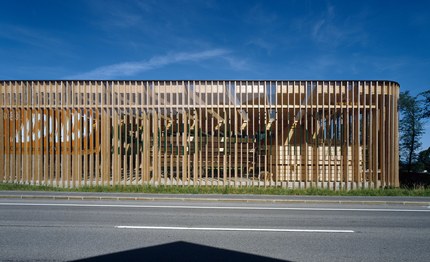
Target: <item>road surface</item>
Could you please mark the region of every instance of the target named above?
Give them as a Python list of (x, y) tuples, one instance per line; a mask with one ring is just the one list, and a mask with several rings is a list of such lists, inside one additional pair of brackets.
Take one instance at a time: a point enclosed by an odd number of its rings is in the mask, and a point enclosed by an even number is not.
[(220, 201), (193, 201), (173, 200), (141, 201), (22, 199), (4, 198), (0, 200), (0, 261), (60, 261), (71, 260), (104, 261), (108, 260), (169, 261), (236, 261), (240, 260), (257, 261), (430, 261), (430, 208), (426, 205), (392, 205), (332, 204), (256, 203)]

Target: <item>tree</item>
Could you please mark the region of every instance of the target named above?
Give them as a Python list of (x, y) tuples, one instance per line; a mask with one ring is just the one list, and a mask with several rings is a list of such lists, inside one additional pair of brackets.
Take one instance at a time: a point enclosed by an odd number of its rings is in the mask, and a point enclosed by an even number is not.
[(427, 172), (430, 172), (430, 146), (429, 148), (418, 153), (417, 165), (419, 169), (419, 171), (422, 171), (427, 170)]
[(419, 100), (417, 96), (411, 96), (408, 91), (400, 93), (399, 104), (399, 109), (401, 117), (399, 123), (400, 139), (401, 161), (406, 164), (406, 168), (409, 173), (412, 169), (413, 165), (417, 158), (417, 151), (421, 146), (420, 139), (424, 133), (425, 115), (426, 111), (423, 107), (423, 101)]
[(423, 96), (424, 100), (423, 101), (424, 107), (424, 111), (423, 113), (425, 118), (430, 118), (430, 90), (428, 90), (426, 91), (421, 93), (420, 95)]

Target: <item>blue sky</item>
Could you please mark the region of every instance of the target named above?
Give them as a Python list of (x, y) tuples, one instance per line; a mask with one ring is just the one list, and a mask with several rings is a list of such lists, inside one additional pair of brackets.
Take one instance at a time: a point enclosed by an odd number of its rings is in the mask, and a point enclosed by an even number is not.
[[(169, 1), (146, 0), (114, 1), (98, 0), (33, 1), (16, 0), (0, 2), (0, 79), (385, 79), (399, 81), (403, 90), (410, 90), (413, 95), (430, 88), (430, 1), (419, 0), (400, 1), (289, 1), (285, 0), (245, 1), (197, 1), (187, 0)], [(425, 148), (430, 146), (430, 124), (423, 140)]]

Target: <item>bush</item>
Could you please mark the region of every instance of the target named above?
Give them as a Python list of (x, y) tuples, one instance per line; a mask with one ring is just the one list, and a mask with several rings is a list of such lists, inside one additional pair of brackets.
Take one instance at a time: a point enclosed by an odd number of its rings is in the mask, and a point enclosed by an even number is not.
[(407, 172), (406, 172), (401, 172), (399, 175), (400, 186), (406, 188), (415, 188), (419, 187), (430, 188), (430, 173)]

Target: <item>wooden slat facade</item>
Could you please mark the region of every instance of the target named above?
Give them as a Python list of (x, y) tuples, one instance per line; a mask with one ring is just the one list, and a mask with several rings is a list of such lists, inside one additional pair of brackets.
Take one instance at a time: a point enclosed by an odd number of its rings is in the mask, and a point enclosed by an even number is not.
[(206, 185), (306, 187), (317, 187), (335, 189), (398, 187), (398, 110), (399, 83), (391, 81), (186, 81), (122, 81), (0, 81), (0, 165), (2, 182), (73, 187), (100, 185)]

